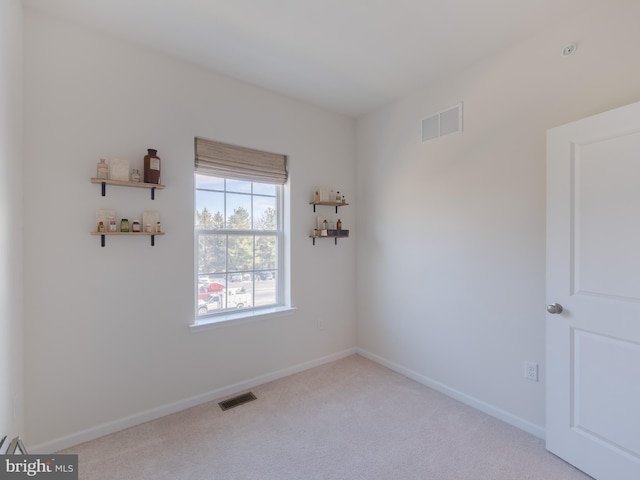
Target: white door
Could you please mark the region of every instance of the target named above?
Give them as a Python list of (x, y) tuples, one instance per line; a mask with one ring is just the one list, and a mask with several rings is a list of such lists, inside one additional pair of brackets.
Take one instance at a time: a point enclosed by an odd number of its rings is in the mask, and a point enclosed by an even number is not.
[(547, 137), (547, 295), (546, 339), (547, 345), (546, 441), (547, 449), (599, 480), (640, 480), (640, 102), (549, 130)]

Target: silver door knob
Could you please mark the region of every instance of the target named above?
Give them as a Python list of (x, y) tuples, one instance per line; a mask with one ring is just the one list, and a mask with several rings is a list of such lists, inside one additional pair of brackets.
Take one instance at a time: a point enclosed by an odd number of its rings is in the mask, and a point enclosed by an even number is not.
[(563, 312), (563, 306), (557, 303), (553, 303), (555, 304), (550, 304), (546, 306), (547, 311), (551, 314), (559, 314)]

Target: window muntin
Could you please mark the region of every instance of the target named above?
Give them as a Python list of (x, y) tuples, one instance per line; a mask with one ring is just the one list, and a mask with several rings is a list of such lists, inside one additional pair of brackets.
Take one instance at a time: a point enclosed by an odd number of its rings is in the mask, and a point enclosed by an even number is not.
[(197, 321), (216, 321), (216, 317), (240, 310), (247, 311), (283, 305), (282, 292), (282, 252), (283, 244), (282, 211), (282, 186), (241, 180), (234, 180), (195, 173), (196, 197), (195, 227), (196, 247), (196, 276), (197, 292), (196, 307)]

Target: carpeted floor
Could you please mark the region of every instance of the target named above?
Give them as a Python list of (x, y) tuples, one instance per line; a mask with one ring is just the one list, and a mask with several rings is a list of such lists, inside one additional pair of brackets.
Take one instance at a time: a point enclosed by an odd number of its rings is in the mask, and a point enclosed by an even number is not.
[(546, 451), (541, 440), (391, 371), (358, 355), (350, 357), (254, 388), (255, 401), (224, 411), (214, 401), (68, 449), (60, 453), (78, 453), (80, 480), (116, 479), (137, 480), (149, 479), (194, 480), (214, 479), (305, 480), (361, 479), (480, 480), (585, 480), (591, 478)]

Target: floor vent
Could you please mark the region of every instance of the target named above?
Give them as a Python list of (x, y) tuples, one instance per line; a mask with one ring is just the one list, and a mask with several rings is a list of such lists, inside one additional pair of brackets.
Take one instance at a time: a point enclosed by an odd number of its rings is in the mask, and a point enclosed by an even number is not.
[(243, 404), (258, 399), (252, 392), (250, 392), (232, 398), (224, 401), (220, 402), (219, 403), (220, 408), (224, 411)]

